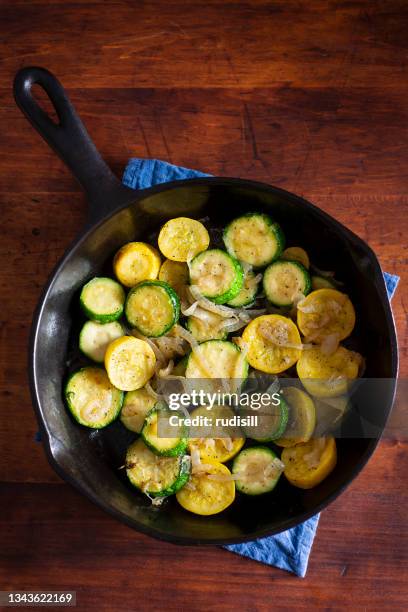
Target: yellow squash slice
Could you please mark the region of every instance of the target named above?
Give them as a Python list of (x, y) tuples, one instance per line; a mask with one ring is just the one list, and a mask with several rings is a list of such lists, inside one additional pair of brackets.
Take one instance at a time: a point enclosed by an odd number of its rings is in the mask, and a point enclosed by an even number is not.
[[(190, 415), (191, 419), (198, 416), (207, 417), (208, 426), (204, 427), (200, 427), (199, 430), (202, 434), (200, 438), (190, 438), (189, 443), (189, 448), (191, 452), (194, 448), (198, 451), (203, 462), (209, 459), (224, 463), (233, 458), (241, 449), (245, 442), (245, 437), (233, 437), (233, 427), (230, 432), (227, 426), (217, 425), (217, 419), (230, 419), (235, 416), (232, 409), (226, 406), (215, 406), (210, 410), (203, 406), (194, 410)], [(217, 430), (223, 433), (223, 437), (205, 437), (210, 436), (213, 429)]]
[(157, 250), (149, 244), (142, 242), (130, 242), (119, 249), (114, 258), (113, 263), (114, 272), (119, 281), (127, 287), (132, 287), (144, 280), (153, 280), (157, 278), (160, 268), (161, 261), (160, 256)]
[(179, 217), (170, 220), (161, 228), (158, 239), (158, 247), (165, 257), (173, 261), (181, 262), (185, 262), (189, 261), (199, 253), (207, 249), (210, 241), (209, 235), (203, 224), (194, 219), (183, 217)]
[(312, 437), (316, 423), (316, 410), (314, 401), (303, 391), (295, 387), (285, 387), (282, 391), (284, 398), (289, 406), (289, 418), (287, 427), (285, 433), (285, 437), (275, 440), (274, 443), (282, 447), (290, 447), (300, 443), (305, 443)]
[(222, 511), (232, 504), (235, 498), (235, 485), (230, 471), (226, 466), (219, 462), (208, 459), (200, 470), (193, 474), (187, 484), (177, 492), (176, 497), (180, 505), (185, 509), (193, 513), (204, 516), (214, 515)]
[(173, 261), (169, 259), (166, 259), (161, 266), (159, 273), (159, 280), (166, 282), (177, 292), (180, 297), (183, 297), (185, 289), (189, 282), (189, 274), (188, 265), (184, 262)]
[(154, 374), (156, 359), (154, 352), (147, 342), (136, 338), (132, 336), (124, 336), (110, 343), (106, 351), (105, 358), (105, 366), (111, 383), (118, 389), (125, 391), (131, 391), (142, 388)]
[(297, 364), (297, 373), (305, 389), (312, 395), (318, 397), (334, 397), (346, 394), (351, 381), (357, 378), (362, 359), (360, 354), (339, 346), (334, 353), (328, 355), (323, 352), (319, 346), (317, 346), (303, 352)]
[(337, 457), (336, 443), (333, 437), (326, 438), (317, 438), (310, 440), (304, 444), (300, 444), (290, 448), (285, 448), (282, 453), (281, 459), (285, 466), (284, 474), (290, 483), (298, 488), (307, 489), (313, 488), (322, 482), (332, 471), (336, 465)]
[(310, 266), (310, 261), (307, 252), (303, 248), (294, 246), (296, 247), (290, 247), (284, 250), (281, 256), (281, 259), (292, 261), (296, 261), (300, 263), (308, 270)]
[(298, 305), (297, 320), (298, 327), (303, 335), (309, 340), (315, 342), (321, 342), (328, 336), (336, 336), (339, 342), (349, 336), (353, 330), (355, 323), (355, 311), (352, 303), (347, 295), (334, 289), (324, 288), (312, 292)]
[(279, 315), (263, 315), (254, 319), (248, 325), (245, 329), (242, 336), (243, 340), (248, 346), (248, 353), (247, 358), (250, 365), (255, 368), (267, 373), (276, 374), (284, 371), (297, 362), (302, 352), (302, 348), (300, 336), (296, 326), (289, 318)]

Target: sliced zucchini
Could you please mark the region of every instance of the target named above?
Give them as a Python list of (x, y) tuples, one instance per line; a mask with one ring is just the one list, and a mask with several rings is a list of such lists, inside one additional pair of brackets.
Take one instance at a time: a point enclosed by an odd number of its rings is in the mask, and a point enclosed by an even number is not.
[(113, 261), (113, 266), (115, 274), (119, 281), (127, 287), (132, 287), (144, 280), (152, 280), (157, 278), (160, 268), (161, 260), (158, 252), (152, 245), (142, 242), (131, 242), (124, 245), (116, 254)]
[(219, 340), (211, 340), (200, 344), (189, 354), (186, 372), (186, 378), (204, 379), (206, 378), (227, 379), (246, 379), (248, 374), (248, 364), (246, 359), (238, 346), (232, 342)]
[(191, 465), (191, 461), (188, 455), (172, 457), (165, 457), (154, 454), (145, 444), (140, 437), (128, 449), (126, 455), (126, 472), (131, 484), (146, 494), (152, 497), (162, 497), (171, 495), (175, 493), (185, 485), (189, 478)]
[[(241, 449), (245, 442), (245, 437), (241, 435), (240, 437), (233, 436), (237, 428), (221, 424), (230, 421), (235, 415), (233, 410), (226, 406), (213, 406), (210, 410), (206, 407), (202, 406), (195, 409), (190, 415), (191, 419), (201, 416), (207, 418), (207, 424), (204, 428), (200, 427), (199, 430), (202, 435), (198, 438), (190, 438), (189, 443), (189, 451), (197, 450), (204, 463), (209, 459), (224, 463), (233, 458)], [(223, 433), (222, 437), (210, 437), (218, 432)]]
[(297, 373), (305, 389), (312, 395), (318, 397), (334, 397), (346, 394), (351, 381), (357, 378), (362, 360), (361, 354), (349, 350), (340, 345), (333, 354), (328, 355), (323, 352), (319, 346), (317, 346), (303, 352), (297, 364)]
[(102, 277), (95, 277), (86, 284), (83, 288), (80, 295), (80, 305), (87, 316), (91, 319), (103, 323), (113, 322), (122, 316), (125, 299), (125, 293), (120, 284), (110, 278)]
[(240, 262), (221, 249), (211, 249), (198, 254), (190, 263), (190, 284), (195, 285), (203, 296), (208, 298), (217, 304), (224, 304), (238, 295), (242, 288), (244, 280), (244, 274)]
[(288, 261), (280, 260), (272, 263), (265, 271), (263, 278), (263, 286), (267, 299), (276, 306), (283, 306), (288, 307), (292, 306), (296, 297), (300, 295), (306, 295), (310, 292), (311, 286), (311, 282), (309, 274), (304, 266), (300, 263), (296, 261)]
[(303, 265), (308, 270), (310, 266), (310, 261), (307, 252), (303, 248), (294, 246), (296, 247), (290, 247), (284, 250), (281, 256), (282, 260), (296, 261)]
[(67, 405), (72, 414), (79, 424), (96, 429), (100, 429), (108, 425), (117, 418), (122, 406), (124, 393), (116, 388), (110, 382), (106, 373), (102, 368), (96, 367), (86, 367), (77, 371), (70, 376), (65, 387), (64, 393)]
[(311, 277), (311, 281), (312, 289), (313, 291), (325, 288), (328, 288), (335, 289), (335, 287), (334, 283), (327, 278), (320, 276), (313, 276)]
[[(155, 454), (163, 456), (171, 457), (184, 454), (187, 448), (187, 428), (184, 426), (171, 426), (170, 416), (176, 416), (178, 421), (181, 415), (176, 412), (166, 409), (159, 405), (151, 410), (146, 417), (142, 430), (141, 435), (145, 443)], [(164, 420), (163, 424), (164, 430), (172, 434), (172, 437), (165, 437), (159, 435), (160, 426), (159, 422), (160, 418)]]
[(168, 332), (178, 321), (180, 313), (180, 301), (178, 296), (169, 284), (162, 281), (143, 281), (133, 288), (129, 293), (126, 300), (125, 309), (125, 315), (129, 325), (136, 328), (139, 332), (148, 337), (157, 337), (162, 336)]
[(285, 387), (282, 391), (289, 408), (289, 418), (284, 436), (274, 440), (275, 444), (282, 447), (290, 447), (300, 443), (305, 443), (311, 438), (315, 430), (316, 420), (316, 409), (315, 404), (308, 394), (296, 387)]
[(185, 262), (189, 261), (199, 253), (207, 249), (210, 241), (209, 235), (203, 224), (194, 219), (183, 217), (179, 217), (170, 220), (161, 228), (158, 239), (158, 247), (165, 257), (173, 261), (181, 262)]
[(247, 306), (251, 304), (255, 301), (258, 290), (260, 279), (260, 275), (255, 275), (254, 271), (248, 270), (244, 275), (244, 280), (243, 285), (241, 290), (236, 297), (226, 303), (233, 307), (242, 307)]
[(193, 513), (204, 516), (214, 515), (224, 510), (231, 505), (235, 498), (235, 485), (230, 470), (223, 464), (213, 460), (207, 459), (204, 465), (205, 469), (199, 470), (191, 476), (188, 484), (178, 491), (176, 495), (177, 500), (183, 508)]
[(187, 318), (186, 326), (193, 336), (198, 342), (204, 342), (209, 340), (218, 339), (225, 340), (228, 335), (228, 330), (225, 329), (225, 318), (215, 313), (208, 311), (202, 310), (202, 315), (206, 318), (197, 317), (193, 315)]
[(271, 402), (267, 405), (262, 406), (259, 410), (244, 411), (245, 415), (253, 415), (257, 416), (257, 426), (245, 426), (243, 429), (247, 437), (260, 442), (267, 442), (274, 441), (283, 435), (287, 426), (289, 413), (288, 406), (282, 395), (279, 395), (279, 403), (275, 403), (271, 397)]
[(289, 482), (296, 487), (304, 489), (309, 489), (314, 487), (321, 483), (332, 471), (336, 465), (337, 459), (336, 443), (333, 437), (325, 438), (314, 438), (303, 444), (283, 449), (281, 459), (285, 466), (284, 473)]
[(252, 495), (260, 495), (272, 491), (275, 487), (283, 471), (283, 467), (282, 463), (270, 448), (263, 446), (254, 446), (241, 451), (239, 455), (235, 458), (233, 463), (232, 472), (235, 478), (236, 489), (243, 494)]
[(257, 268), (266, 266), (273, 261), (279, 258), (284, 248), (285, 239), (282, 231), (280, 227), (269, 215), (260, 213), (249, 213), (233, 220), (225, 229), (223, 234), (223, 238), (226, 248), (231, 255), (240, 261), (245, 262)]
[(159, 280), (166, 282), (176, 291), (179, 296), (182, 296), (189, 282), (189, 271), (187, 263), (174, 261), (166, 259), (161, 266), (159, 273)]
[(107, 373), (112, 384), (118, 389), (125, 391), (131, 391), (142, 388), (154, 374), (156, 359), (154, 352), (147, 342), (136, 338), (132, 336), (123, 336), (110, 343), (105, 354), (105, 365)]
[(263, 315), (252, 320), (245, 329), (242, 336), (243, 340), (248, 346), (248, 351), (247, 358), (250, 365), (256, 369), (266, 373), (275, 374), (285, 371), (297, 362), (302, 352), (302, 346), (300, 336), (297, 327), (289, 318), (278, 315)]
[(82, 328), (79, 337), (79, 349), (89, 358), (98, 363), (103, 363), (106, 350), (111, 341), (124, 335), (124, 330), (121, 324), (117, 321), (103, 324), (95, 321), (87, 321)]
[(328, 336), (335, 335), (339, 341), (343, 340), (350, 335), (354, 328), (356, 318), (353, 304), (347, 295), (334, 289), (326, 288), (311, 292), (298, 306), (297, 317), (297, 323), (300, 330), (305, 337), (311, 341), (316, 342), (321, 342)]
[(136, 433), (140, 433), (143, 427), (144, 422), (147, 415), (157, 402), (157, 401), (145, 388), (141, 388), (134, 391), (130, 391), (125, 394), (123, 405), (120, 416), (120, 420), (127, 429)]

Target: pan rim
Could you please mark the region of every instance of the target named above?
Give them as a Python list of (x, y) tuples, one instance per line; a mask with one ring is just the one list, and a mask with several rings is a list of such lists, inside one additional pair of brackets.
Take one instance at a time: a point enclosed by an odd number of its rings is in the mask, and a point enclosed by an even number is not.
[[(245, 535), (227, 538), (209, 538), (203, 539), (180, 535), (175, 535), (145, 526), (135, 519), (131, 519), (126, 515), (107, 504), (85, 488), (67, 473), (63, 469), (53, 454), (51, 447), (52, 432), (48, 430), (41, 405), (37, 383), (36, 366), (36, 357), (40, 322), (45, 304), (51, 290), (63, 267), (77, 248), (95, 231), (112, 217), (121, 211), (147, 197), (160, 192), (193, 185), (204, 186), (209, 184), (231, 186), (238, 185), (281, 196), (293, 201), (310, 210), (335, 231), (339, 232), (350, 242), (357, 243), (364, 249), (375, 269), (375, 274), (371, 280), (385, 311), (388, 336), (391, 348), (391, 370), (395, 382), (398, 375), (398, 347), (393, 314), (388, 298), (381, 268), (376, 255), (369, 245), (360, 237), (330, 215), (304, 198), (288, 191), (262, 182), (232, 177), (202, 177), (194, 179), (179, 180), (163, 183), (146, 189), (134, 191), (134, 197), (130, 198), (95, 222), (89, 221), (85, 227), (70, 244), (51, 272), (38, 300), (33, 316), (30, 332), (28, 362), (30, 391), (34, 409), (38, 421), (47, 458), (54, 471), (66, 482), (75, 488), (96, 505), (121, 522), (146, 535), (176, 544), (193, 545), (224, 545), (244, 543), (277, 534), (302, 523), (316, 514), (333, 502), (354, 480), (368, 462), (381, 438), (371, 440), (360, 459), (354, 467), (349, 478), (337, 489), (329, 495), (312, 510), (303, 512), (300, 517), (296, 517), (286, 520), (278, 529), (262, 529)], [(393, 388), (387, 408), (387, 420), (391, 414), (396, 392), (396, 381)]]

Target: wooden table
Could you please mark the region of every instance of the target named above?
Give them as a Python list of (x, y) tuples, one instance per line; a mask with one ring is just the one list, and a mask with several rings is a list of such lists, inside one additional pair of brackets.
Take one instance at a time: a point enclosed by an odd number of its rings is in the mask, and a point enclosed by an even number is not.
[(383, 441), (365, 470), (342, 496), (323, 513), (305, 581), (217, 548), (184, 548), (158, 542), (138, 534), (111, 519), (59, 479), (47, 465), (41, 446), (33, 441), (36, 429), (27, 383), (27, 342), (32, 312), (46, 277), (84, 221), (85, 199), (71, 175), (28, 124), (12, 101), (11, 84), (15, 71), (25, 65), (43, 65), (58, 74), (108, 163), (120, 174), (129, 156), (155, 157), (215, 174), (253, 178), (298, 192), (339, 219), (372, 245), (385, 269), (403, 277), (393, 305), (399, 335), (402, 378), (408, 375), (406, 319), (407, 311), (407, 166), (408, 158), (407, 3), (403, 0), (343, 1), (304, 0), (300, 1), (167, 0), (143, 2), (124, 0), (2, 0), (1, 5), (1, 135), (0, 180), (2, 233), (1, 244), (1, 388), (0, 465), (2, 485), (0, 589), (76, 589), (79, 610), (179, 609), (196, 610), (340, 608), (403, 610), (408, 600), (407, 483), (408, 458), (405, 440)]

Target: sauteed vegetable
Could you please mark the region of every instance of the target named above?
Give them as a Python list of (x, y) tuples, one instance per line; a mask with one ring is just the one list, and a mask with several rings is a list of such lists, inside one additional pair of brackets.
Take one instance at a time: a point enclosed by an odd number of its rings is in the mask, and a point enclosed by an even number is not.
[[(132, 242), (125, 245), (113, 256), (114, 278), (94, 277), (81, 289), (80, 304), (88, 320), (83, 325), (79, 339), (80, 350), (87, 358), (104, 366), (90, 365), (70, 374), (64, 390), (67, 406), (80, 425), (96, 429), (106, 427), (117, 418), (135, 437), (124, 458), (126, 473), (131, 484), (157, 504), (173, 494), (184, 510), (207, 516), (221, 512), (234, 502), (235, 494), (253, 496), (271, 493), (283, 477), (293, 486), (306, 489), (319, 485), (336, 466), (336, 439), (322, 427), (326, 409), (336, 412), (335, 422), (341, 419), (349, 404), (346, 397), (352, 380), (361, 375), (364, 358), (342, 344), (353, 332), (357, 320), (352, 302), (333, 275), (319, 272), (302, 246), (292, 245), (285, 249), (285, 235), (278, 223), (267, 214), (255, 212), (233, 219), (223, 231), (222, 241), (200, 221), (183, 217), (172, 219), (162, 227), (154, 243)], [(161, 423), (170, 425), (175, 412), (164, 402), (163, 385), (176, 383), (184, 394), (198, 388), (221, 388), (222, 394), (238, 397), (238, 402), (202, 404), (189, 414), (177, 412), (178, 430), (169, 437), (160, 434)], [(267, 380), (266, 395), (276, 401), (256, 412), (243, 403), (243, 395), (253, 399), (263, 379)], [(189, 434), (187, 423), (207, 421), (200, 437)], [(250, 415), (257, 414), (255, 427)], [(212, 428), (222, 422), (222, 430)]]

